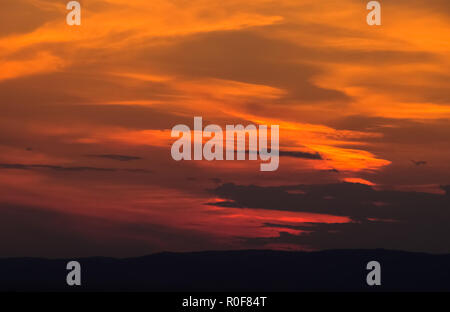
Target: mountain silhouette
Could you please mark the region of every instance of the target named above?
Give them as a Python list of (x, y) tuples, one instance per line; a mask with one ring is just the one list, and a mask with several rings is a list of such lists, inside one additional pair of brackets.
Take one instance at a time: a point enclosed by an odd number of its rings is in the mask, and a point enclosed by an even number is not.
[[(450, 291), (450, 255), (439, 255), (378, 249), (374, 250), (334, 250), (311, 252), (301, 252), (262, 250), (215, 251), (185, 253), (160, 253), (142, 257), (122, 259), (100, 257), (69, 259), (9, 258), (0, 259), (0, 291), (155, 291), (305, 291)], [(67, 286), (66, 277), (69, 272), (66, 268), (67, 262), (77, 260), (81, 265), (81, 286)], [(365, 267), (369, 261), (378, 261), (381, 265), (381, 286), (367, 286), (366, 277), (369, 272)]]

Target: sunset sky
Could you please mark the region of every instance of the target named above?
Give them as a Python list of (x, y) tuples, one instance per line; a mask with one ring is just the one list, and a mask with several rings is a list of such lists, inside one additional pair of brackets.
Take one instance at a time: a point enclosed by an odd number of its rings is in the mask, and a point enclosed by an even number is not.
[[(82, 0), (82, 26), (66, 25), (66, 0), (1, 0), (0, 9), (0, 257), (31, 256), (136, 256), (162, 251), (182, 251), (248, 249), (318, 250), (332, 248), (381, 248), (450, 253), (450, 0), (406, 0), (382, 1), (382, 26), (369, 26), (366, 22), (366, 0)], [(172, 126), (183, 124), (193, 127), (194, 116), (202, 116), (205, 124), (280, 125), (280, 162), (278, 171), (261, 173), (259, 161), (174, 161), (170, 155)]]

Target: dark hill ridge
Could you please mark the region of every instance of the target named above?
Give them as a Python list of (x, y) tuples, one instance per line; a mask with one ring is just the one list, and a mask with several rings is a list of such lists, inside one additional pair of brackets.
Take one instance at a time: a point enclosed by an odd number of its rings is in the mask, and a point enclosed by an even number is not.
[[(18, 258), (0, 259), (0, 291), (232, 291), (450, 291), (450, 255), (440, 255), (384, 250), (333, 250), (313, 252), (290, 252), (265, 250), (215, 251), (188, 253), (162, 253), (136, 258), (119, 259), (98, 257), (75, 259), (58, 259)], [(80, 261), (82, 269), (82, 286), (70, 287), (66, 285), (66, 264), (72, 260)], [(370, 287), (366, 283), (366, 264), (373, 259), (381, 263), (382, 286)]]

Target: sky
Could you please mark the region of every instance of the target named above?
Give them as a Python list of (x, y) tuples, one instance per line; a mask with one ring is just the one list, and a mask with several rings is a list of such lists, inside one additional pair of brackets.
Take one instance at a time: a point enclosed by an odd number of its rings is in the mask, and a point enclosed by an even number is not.
[[(381, 1), (382, 26), (368, 26), (366, 0), (207, 0), (81, 0), (81, 26), (66, 25), (66, 0), (1, 0), (0, 9), (0, 257), (138, 256), (163, 251), (185, 251), (247, 249), (315, 250), (335, 248), (384, 248), (450, 254), (450, 185), (450, 4), (449, 0), (411, 0)], [(280, 125), (280, 163), (277, 171), (261, 173), (259, 161), (174, 161), (170, 155), (172, 126), (183, 124), (193, 127), (194, 116), (201, 116), (205, 124)]]

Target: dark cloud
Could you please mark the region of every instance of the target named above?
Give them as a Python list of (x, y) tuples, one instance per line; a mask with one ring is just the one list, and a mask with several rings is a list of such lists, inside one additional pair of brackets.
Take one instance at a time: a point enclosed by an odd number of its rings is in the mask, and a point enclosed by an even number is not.
[(322, 185), (307, 185), (268, 187), (235, 185), (230, 183), (222, 185), (211, 191), (217, 196), (221, 197), (225, 201), (210, 205), (233, 208), (247, 208), (327, 214), (350, 217), (353, 221), (349, 223), (339, 224), (303, 224), (287, 226), (280, 224), (268, 224), (267, 226), (287, 229), (291, 228), (308, 231), (300, 235), (281, 233), (280, 237), (268, 238), (243, 239), (252, 247), (262, 247), (266, 244), (272, 243), (295, 244), (319, 249), (338, 248), (390, 248), (420, 251), (441, 252), (449, 252), (450, 248), (445, 237), (450, 237), (450, 208), (450, 186), (442, 186), (445, 195), (416, 192), (409, 192), (376, 190), (369, 186), (360, 184), (346, 183)]
[(126, 162), (127, 161), (139, 160), (143, 159), (141, 157), (124, 155), (108, 154), (100, 154), (96, 155), (85, 155), (88, 157), (101, 158), (114, 160)]
[[(303, 226), (291, 227), (297, 230), (303, 230), (308, 232), (298, 235), (294, 235), (283, 231), (282, 228), (291, 228), (280, 224), (276, 225), (271, 224), (270, 227), (275, 227), (280, 228), (280, 234), (278, 237), (266, 238), (243, 238), (246, 244), (254, 248), (260, 248), (267, 244), (292, 244), (317, 249), (352, 249), (361, 248), (374, 249), (381, 248), (397, 250), (439, 253), (449, 253), (450, 250), (447, 239), (450, 235), (450, 231), (447, 224), (450, 220), (448, 214), (444, 220), (436, 220), (432, 217), (427, 217), (421, 220), (417, 218), (406, 221), (394, 222), (373, 221), (369, 220), (353, 223), (329, 224), (320, 223)], [(421, 217), (426, 214), (422, 213)]]
[(135, 169), (120, 169), (120, 170), (129, 172), (144, 173), (154, 173), (154, 171), (153, 170), (149, 170), (137, 168)]
[(37, 206), (15, 205), (8, 203), (0, 203), (0, 236), (7, 239), (0, 240), (1, 257), (62, 257), (109, 256), (123, 257), (128, 256), (140, 256), (163, 250), (187, 251), (190, 246), (198, 246), (205, 249), (213, 249), (215, 245), (213, 239), (191, 230), (187, 231), (157, 224), (138, 222), (133, 222), (113, 220), (103, 217), (88, 216), (50, 210), (45, 207)]
[[(271, 187), (267, 187), (252, 185), (245, 186), (231, 183), (221, 185), (210, 192), (228, 201), (225, 206), (230, 206), (230, 202), (234, 203), (233, 207), (246, 208), (254, 208), (274, 210), (305, 212), (311, 212), (346, 216), (351, 215), (356, 218), (364, 218), (368, 216), (374, 216), (380, 213), (379, 209), (375, 205), (371, 205), (369, 201), (376, 201), (375, 192), (371, 187), (362, 184), (344, 183), (339, 184), (317, 185), (277, 186)], [(362, 203), (365, 209), (359, 209)], [(366, 195), (374, 197), (371, 199), (367, 198)], [(327, 199), (324, 198), (333, 198), (333, 200)]]
[[(163, 108), (151, 107), (140, 105), (126, 105), (114, 104), (114, 102), (141, 101), (158, 101), (169, 100), (180, 94), (163, 83), (144, 81), (135, 81), (131, 86), (125, 85), (120, 77), (103, 74), (92, 74), (88, 72), (73, 73), (69, 67), (68, 72), (64, 72), (36, 75), (7, 80), (0, 82), (0, 93), (2, 97), (2, 119), (18, 119), (25, 123), (48, 123), (67, 126), (80, 125), (104, 126), (108, 125), (137, 129), (170, 129), (176, 124), (192, 123), (192, 119), (178, 115), (174, 107), (169, 113)], [(91, 99), (101, 96), (104, 103), (92, 103)]]
[[(352, 101), (351, 97), (341, 91), (320, 87), (313, 83), (313, 78), (324, 74), (320, 65), (312, 65), (324, 63), (351, 64), (359, 63), (366, 65), (395, 65), (438, 61), (438, 56), (431, 53), (421, 51), (342, 49), (337, 48), (329, 49), (322, 49), (294, 44), (287, 41), (269, 38), (263, 34), (261, 30), (247, 30), (236, 32), (215, 32), (187, 37), (170, 44), (136, 52), (139, 56), (133, 60), (143, 67), (192, 79), (201, 78), (216, 78), (270, 86), (286, 90), (287, 94), (278, 99), (277, 103), (325, 102), (336, 101), (341, 103)], [(360, 85), (374, 84), (375, 80), (363, 82), (360, 78), (355, 84)], [(303, 29), (298, 25), (284, 25), (290, 29)], [(440, 93), (445, 98), (446, 92), (443, 88)]]
[(64, 107), (57, 105), (36, 104), (39, 109), (33, 108), (31, 104), (21, 104), (14, 106), (14, 102), (10, 102), (2, 106), (4, 114), (0, 118), (21, 118), (22, 122), (32, 123), (30, 122), (40, 123), (50, 122), (54, 125), (65, 125), (67, 126), (86, 125), (94, 127), (109, 126), (116, 126), (123, 127), (134, 130), (149, 129), (170, 129), (177, 124), (185, 124), (189, 125), (193, 123), (193, 119), (168, 112), (164, 112), (158, 109), (154, 108), (135, 105), (79, 105), (75, 104)]
[(45, 23), (54, 18), (61, 15), (61, 13), (53, 9), (43, 9), (29, 1), (23, 0), (2, 0), (0, 7), (0, 37), (14, 34), (30, 32), (45, 24)]
[(224, 79), (256, 84), (268, 85), (286, 90), (288, 94), (285, 99), (305, 101), (346, 101), (350, 100), (348, 96), (340, 91), (318, 87), (310, 82), (311, 78), (320, 73), (319, 69), (311, 65), (301, 63), (302, 48), (284, 41), (269, 39), (250, 32), (241, 31), (239, 32), (218, 32), (193, 36), (175, 44), (159, 47), (154, 47), (150, 50), (142, 52), (142, 56), (135, 61), (146, 63), (161, 71), (186, 76), (190, 78), (204, 77)]
[(144, 169), (129, 169), (107, 168), (96, 167), (82, 166), (61, 166), (57, 165), (35, 164), (12, 164), (0, 163), (0, 169), (11, 169), (26, 170), (30, 170), (47, 169), (56, 171), (77, 172), (89, 171), (106, 172), (126, 171), (131, 172), (152, 172)]
[(302, 226), (292, 225), (281, 224), (271, 223), (265, 223), (264, 222), (263, 227), (278, 228), (290, 229), (297, 230), (306, 230), (304, 229), (308, 227), (308, 225), (300, 225)]
[[(279, 152), (279, 156), (290, 157), (304, 159), (317, 160), (321, 160), (323, 159), (321, 155), (318, 152), (314, 153), (305, 152), (297, 151), (292, 151), (280, 150)], [(251, 150), (246, 150), (246, 155), (247, 155), (251, 153), (261, 153), (258, 151)]]
[(362, 184), (343, 182), (345, 183), (329, 184), (303, 185), (266, 187), (253, 185), (237, 185), (233, 183), (224, 184), (210, 191), (225, 200), (233, 202), (235, 207), (304, 212), (311, 212), (344, 216), (348, 216), (356, 220), (371, 218), (392, 219), (399, 219), (419, 213), (422, 207), (426, 207), (428, 213), (437, 213), (440, 209), (440, 204), (447, 203), (450, 197), (445, 195), (415, 192), (390, 191), (386, 190), (376, 190), (370, 186)]
[(70, 167), (66, 167), (54, 165), (32, 164), (8, 164), (2, 163), (0, 166), (1, 169), (15, 169), (26, 170), (43, 169), (47, 169), (59, 171), (115, 171), (118, 169), (106, 168), (88, 167), (80, 166)]
[(347, 115), (347, 116), (339, 118), (334, 119), (327, 122), (327, 125), (335, 129), (340, 130), (352, 130), (359, 131), (378, 130), (382, 128), (387, 125), (398, 124), (402, 122), (407, 123), (411, 120), (404, 120), (391, 118), (360, 115)]
[(381, 134), (379, 137), (365, 138), (365, 141), (374, 142), (379, 142), (385, 144), (391, 143), (400, 144), (408, 144), (417, 145), (419, 141), (421, 144), (430, 144), (439, 143), (443, 144), (447, 142), (450, 131), (450, 119), (444, 118), (429, 120), (407, 119), (397, 118), (377, 117), (358, 115), (351, 115), (341, 118), (339, 118), (326, 122), (326, 125), (339, 130), (368, 131)]
[(306, 159), (321, 160), (323, 159), (321, 155), (318, 153), (299, 152), (297, 151), (285, 151), (281, 150), (279, 153), (279, 156), (283, 156), (290, 157)]
[[(450, 76), (443, 77), (441, 74), (425, 74), (418, 70), (412, 70), (408, 72), (408, 76), (392, 75), (395, 79), (379, 79), (379, 77), (358, 77), (358, 80), (351, 82), (356, 87), (362, 87), (367, 88), (372, 92), (383, 93), (387, 93), (397, 100), (420, 103), (431, 103), (443, 105), (450, 105)], [(403, 80), (416, 78), (419, 81), (425, 77), (428, 82), (427, 84), (413, 83), (404, 83)], [(436, 82), (431, 85), (430, 82)]]
[(411, 160), (412, 163), (417, 166), (422, 166), (427, 164), (427, 161), (423, 161), (421, 160), (419, 161)]

